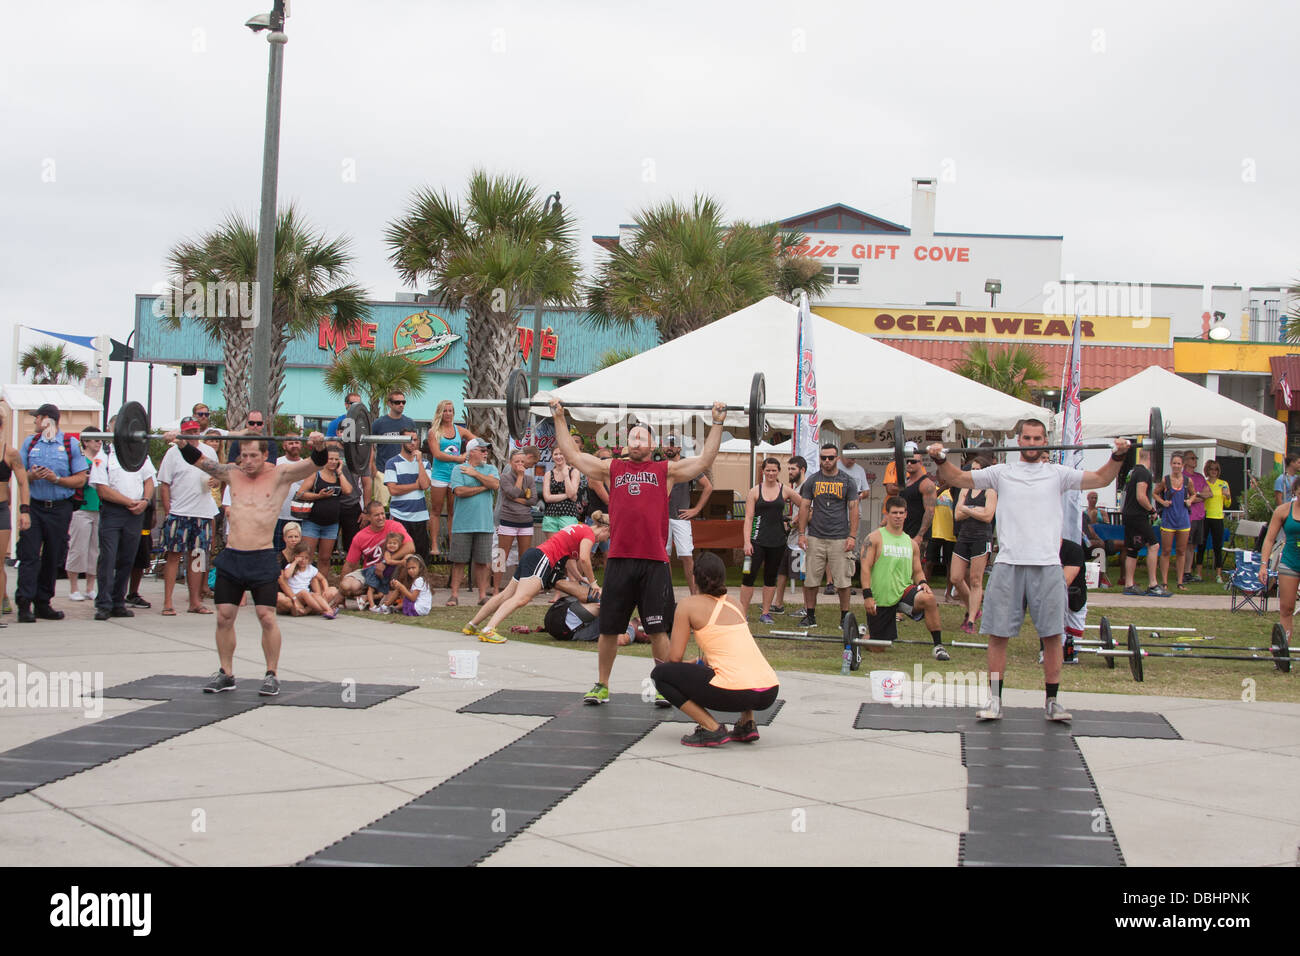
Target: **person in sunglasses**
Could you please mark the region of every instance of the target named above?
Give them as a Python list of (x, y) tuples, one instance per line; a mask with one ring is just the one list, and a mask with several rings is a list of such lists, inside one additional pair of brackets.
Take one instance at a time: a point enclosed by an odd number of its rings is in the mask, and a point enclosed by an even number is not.
[[(254, 410), (248, 413), (243, 431), (253, 435), (267, 434), (266, 426), (266, 418), (262, 412)], [(238, 464), (240, 460), (240, 441), (236, 440), (227, 443), (227, 463)], [(280, 454), (279, 446), (276, 441), (267, 439), (266, 443), (267, 447), (266, 460), (274, 464), (278, 461)]]
[[(415, 422), (405, 414), (406, 396), (401, 390), (394, 390), (387, 397), (387, 415), (379, 416), (372, 424), (371, 433), (375, 435), (402, 434), (409, 432), (419, 432)], [(395, 442), (374, 444), (374, 460), (375, 468), (379, 475), (383, 475), (389, 463), (400, 451), (402, 444)]]

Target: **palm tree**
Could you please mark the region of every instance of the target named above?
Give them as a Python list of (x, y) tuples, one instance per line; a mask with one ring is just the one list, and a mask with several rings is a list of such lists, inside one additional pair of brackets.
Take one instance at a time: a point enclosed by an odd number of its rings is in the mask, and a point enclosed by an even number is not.
[(333, 394), (343, 397), (353, 391), (366, 396), (372, 420), (378, 418), (382, 402), (387, 395), (396, 390), (401, 390), (410, 397), (423, 394), (427, 382), (418, 367), (401, 356), (360, 349), (351, 349), (339, 355), (324, 375), (324, 386)]
[(813, 296), (829, 287), (819, 265), (791, 251), (803, 240), (798, 233), (783, 232), (775, 225), (725, 224), (721, 206), (712, 198), (697, 195), (689, 207), (671, 200), (635, 214), (636, 234), (627, 244), (615, 247), (587, 291), (588, 321), (597, 327), (634, 326), (647, 317), (654, 321), (665, 343), (775, 293), (792, 302), (795, 289), (803, 288)]
[(953, 368), (956, 373), (1019, 399), (1032, 402), (1032, 385), (1046, 377), (1048, 369), (1032, 348), (1016, 345), (1001, 349), (990, 348), (986, 343), (976, 342), (969, 346), (965, 358)]
[[(276, 224), (274, 286), (272, 304), (272, 355), (258, 358), (251, 354), (253, 329), (244, 327), (248, 303), (256, 299), (257, 226), (233, 214), (211, 232), (173, 247), (167, 256), (173, 286), (170, 301), (203, 303), (195, 310), (186, 310), (222, 348), (225, 373), (223, 390), (230, 421), (240, 422), (247, 416), (252, 362), (259, 359), (270, 363), (270, 409), (261, 410), (268, 415), (277, 414), (284, 386), (285, 354), (289, 342), (314, 329), (323, 318), (341, 332), (369, 316), (361, 286), (346, 280), (352, 261), (347, 238), (328, 239), (310, 228), (292, 204), (280, 212)], [(183, 319), (179, 309), (170, 309), (162, 318), (176, 329)]]
[[(478, 169), (471, 175), (464, 203), (428, 188), (415, 194), (405, 215), (393, 221), (385, 231), (391, 261), (407, 285), (426, 278), (435, 296), (451, 308), (460, 306), (468, 311), (466, 348), (468, 363), (465, 398), (500, 398), (504, 394), (506, 378), (516, 363), (515, 335), (522, 307), (537, 302), (554, 305), (576, 304), (579, 269), (576, 253), (576, 220), (557, 206), (548, 213), (534, 186), (519, 177), (495, 176)], [(503, 408), (474, 408), (469, 415), (474, 432), (504, 445), (507, 432)]]
[(1292, 343), (1300, 342), (1300, 280), (1295, 280), (1295, 284), (1287, 288), (1288, 307), (1283, 320), (1283, 340)]
[(598, 358), (592, 371), (599, 371), (627, 360), (640, 354), (645, 350), (634, 346), (628, 347), (618, 347), (607, 350)]
[(63, 345), (38, 345), (28, 348), (20, 357), (19, 368), (22, 373), (31, 373), (33, 384), (70, 384), (81, 381), (88, 375), (89, 369), (87, 364), (69, 356)]

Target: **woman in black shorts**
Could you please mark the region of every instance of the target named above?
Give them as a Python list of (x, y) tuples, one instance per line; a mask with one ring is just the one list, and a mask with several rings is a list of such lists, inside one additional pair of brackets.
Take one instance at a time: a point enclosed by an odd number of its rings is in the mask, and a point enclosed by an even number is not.
[(783, 518), (786, 502), (796, 514), (802, 502), (799, 494), (791, 487), (781, 483), (781, 464), (776, 458), (768, 457), (762, 463), (762, 481), (748, 492), (745, 505), (745, 527), (748, 531), (744, 546), (747, 569), (742, 576), (740, 604), (747, 618), (757, 572), (763, 568), (763, 599), (759, 621), (768, 624), (774, 623), (770, 612), (778, 575), (787, 546)]
[[(957, 537), (952, 558), (951, 579), (959, 598), (966, 607), (964, 619), (960, 629), (966, 633), (973, 633), (976, 620), (979, 616), (983, 593), (984, 572), (991, 549), (992, 523), (996, 511), (997, 492), (989, 489), (976, 492), (971, 489), (962, 489), (956, 503), (954, 515), (957, 528)], [(971, 470), (978, 470), (989, 464), (991, 459), (978, 457), (972, 461)]]

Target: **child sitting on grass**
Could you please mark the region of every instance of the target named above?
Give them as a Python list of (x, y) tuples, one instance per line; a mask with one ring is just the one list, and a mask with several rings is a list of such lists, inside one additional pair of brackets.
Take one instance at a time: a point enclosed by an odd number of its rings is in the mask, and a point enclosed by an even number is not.
[(327, 580), (311, 562), (311, 556), (306, 544), (300, 542), (292, 548), (293, 561), (282, 572), (279, 583), (282, 593), (286, 595), (292, 603), (291, 615), (300, 616), (318, 613), (327, 619), (332, 619), (337, 616), (337, 609), (333, 608), (329, 600), (329, 588)]
[(432, 591), (425, 578), (426, 566), (422, 558), (413, 554), (407, 556), (401, 569), (393, 577), (389, 594), (383, 601), (385, 607), (400, 611), (407, 616), (424, 616), (430, 612), (432, 601)]

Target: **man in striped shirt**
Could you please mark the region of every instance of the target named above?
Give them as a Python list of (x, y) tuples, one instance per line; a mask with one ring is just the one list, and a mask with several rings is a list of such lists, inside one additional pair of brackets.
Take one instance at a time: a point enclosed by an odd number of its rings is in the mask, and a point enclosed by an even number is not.
[(430, 550), (428, 527), (429, 516), (426, 494), (431, 485), (431, 481), (424, 467), (423, 459), (418, 450), (415, 431), (406, 431), (408, 441), (401, 445), (398, 453), (389, 460), (385, 468), (384, 479), (386, 487), (390, 494), (390, 517), (402, 524), (415, 546), (415, 554), (422, 556), (428, 555)]

